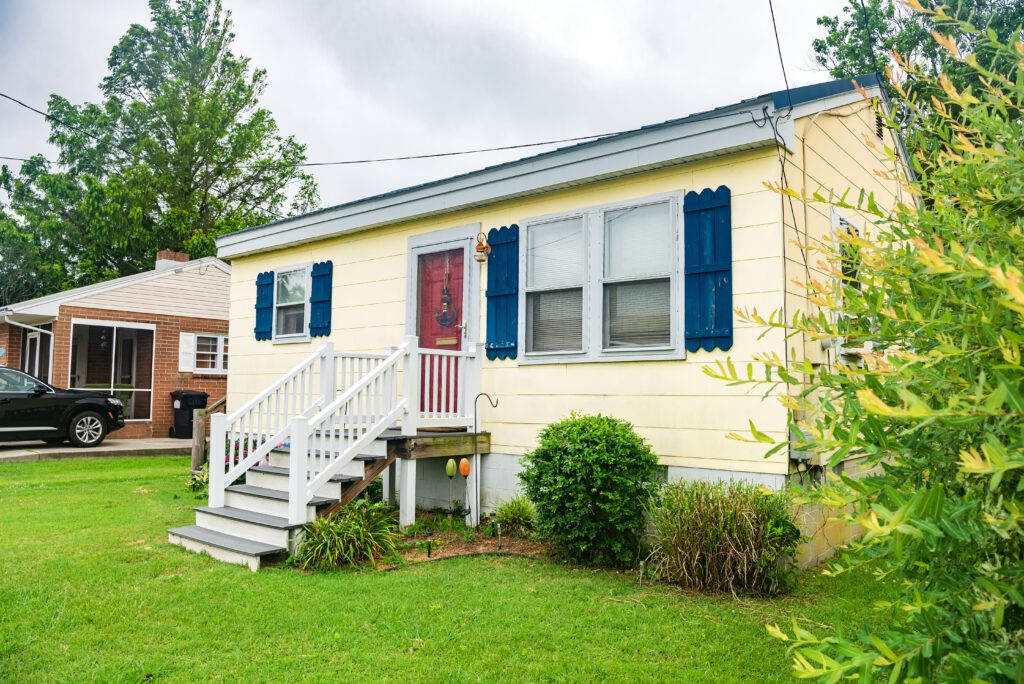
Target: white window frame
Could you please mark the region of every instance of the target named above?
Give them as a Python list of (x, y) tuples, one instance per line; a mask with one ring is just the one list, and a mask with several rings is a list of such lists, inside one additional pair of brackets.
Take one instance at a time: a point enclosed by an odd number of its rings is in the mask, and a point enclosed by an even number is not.
[[(685, 359), (683, 305), (684, 300), (683, 255), (683, 189), (552, 214), (533, 217), (520, 221), (521, 233), (519, 243), (519, 287), (518, 302), (519, 319), (518, 340), (520, 365), (564, 363), (669, 360)], [(605, 267), (604, 243), (605, 239), (604, 216), (606, 212), (638, 206), (667, 202), (669, 206), (673, 255), (670, 274), (670, 345), (657, 347), (605, 349), (603, 332)], [(583, 306), (583, 350), (576, 352), (528, 352), (526, 316), (527, 248), (529, 231), (536, 226), (558, 220), (577, 217), (583, 218), (584, 258)], [(608, 278), (607, 282), (639, 282), (645, 278)], [(550, 288), (536, 288), (529, 291), (543, 291)]]
[[(116, 361), (117, 333), (118, 329), (127, 329), (149, 331), (153, 333), (153, 348), (151, 354), (150, 389), (133, 389), (132, 392), (148, 392), (150, 396), (150, 417), (139, 419), (125, 419), (125, 423), (141, 423), (152, 422), (154, 413), (155, 389), (156, 382), (155, 367), (157, 343), (156, 325), (147, 323), (104, 320), (100, 319), (90, 319), (73, 317), (71, 321), (71, 341), (74, 337), (74, 327), (78, 325), (102, 327), (109, 327), (114, 329), (114, 336), (111, 342), (111, 382), (109, 390), (112, 394), (116, 391), (113, 380), (116, 370), (115, 365)], [(76, 359), (72, 358), (73, 344), (69, 343), (68, 347), (68, 375), (67, 386), (74, 389), (72, 381), (72, 370), (76, 364)]]
[(527, 307), (528, 295), (533, 293), (556, 292), (567, 290), (575, 290), (578, 286), (582, 291), (582, 313), (581, 348), (577, 350), (565, 350), (529, 352), (529, 357), (539, 359), (565, 357), (578, 357), (585, 354), (588, 347), (589, 337), (588, 323), (589, 239), (589, 228), (586, 214), (582, 210), (553, 216), (543, 217), (528, 222), (528, 230), (539, 229), (557, 221), (579, 219), (581, 223), (581, 230), (583, 246), (583, 276), (580, 285), (540, 287), (528, 287), (526, 262), (528, 258), (528, 232), (524, 230), (520, 237), (520, 301), (519, 305), (520, 315), (520, 347), (525, 354), (528, 347), (529, 326), (527, 321), (529, 314)]
[[(193, 333), (194, 337), (193, 342), (193, 353), (192, 372), (196, 374), (211, 375), (226, 375), (228, 370), (225, 366), (225, 361), (228, 355), (224, 350), (225, 343), (229, 337), (225, 334), (221, 333), (206, 333), (199, 332)], [(198, 368), (198, 356), (199, 352), (198, 343), (200, 337), (213, 338), (217, 339), (216, 356), (216, 363), (213, 369)]]
[[(310, 341), (309, 326), (311, 308), (310, 304), (311, 284), (311, 272), (312, 262), (305, 263), (274, 270), (274, 281), (272, 307), (272, 342), (276, 344), (301, 343)], [(299, 271), (304, 272), (305, 289), (304, 300), (304, 314), (303, 329), (301, 333), (289, 334), (279, 334), (277, 324), (278, 318), (277, 314), (278, 308), (277, 295), (280, 276)]]

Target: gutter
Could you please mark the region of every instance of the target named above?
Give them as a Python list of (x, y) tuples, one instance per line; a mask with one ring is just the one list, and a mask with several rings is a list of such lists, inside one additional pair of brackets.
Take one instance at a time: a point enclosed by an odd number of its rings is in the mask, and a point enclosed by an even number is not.
[(42, 333), (48, 335), (52, 338), (54, 333), (45, 329), (18, 322), (11, 319), (10, 317), (14, 313), (9, 309), (0, 310), (0, 323), (5, 323), (32, 331)]

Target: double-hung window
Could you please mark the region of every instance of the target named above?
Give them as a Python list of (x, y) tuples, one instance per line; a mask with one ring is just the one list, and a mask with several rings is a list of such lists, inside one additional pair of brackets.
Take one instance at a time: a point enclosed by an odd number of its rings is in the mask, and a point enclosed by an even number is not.
[(196, 334), (195, 339), (195, 349), (194, 364), (195, 372), (216, 373), (226, 373), (228, 369), (228, 340), (227, 336)]
[(526, 303), (527, 353), (579, 352), (583, 350), (583, 323), (585, 259), (584, 221), (581, 215), (533, 225), (527, 233), (526, 248)]
[(672, 312), (671, 283), (675, 253), (669, 201), (603, 212), (604, 235), (603, 248), (603, 349), (610, 350), (666, 347), (671, 346)]
[(309, 291), (310, 278), (308, 265), (282, 271), (276, 274), (274, 301), (274, 339), (305, 338), (308, 334), (307, 330)]
[(521, 278), (525, 285), (522, 303), (525, 322), (522, 328), (526, 362), (606, 360), (626, 358), (682, 358), (681, 281), (682, 252), (679, 246), (681, 215), (678, 195), (662, 195), (656, 197), (584, 209), (571, 213), (526, 222)]

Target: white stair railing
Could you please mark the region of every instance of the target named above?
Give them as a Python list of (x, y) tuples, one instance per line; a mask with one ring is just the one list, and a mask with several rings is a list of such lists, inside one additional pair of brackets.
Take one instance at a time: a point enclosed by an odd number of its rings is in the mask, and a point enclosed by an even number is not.
[(378, 354), (355, 352), (340, 352), (335, 354), (338, 381), (336, 387), (338, 393), (344, 392), (388, 357), (388, 354)]
[[(415, 427), (416, 419), (415, 410), (418, 386), (408, 381), (410, 377), (415, 378), (417, 365), (417, 338), (411, 335), (402, 344), (312, 417), (298, 416), (292, 420), (289, 477), (289, 522), (295, 524), (307, 522), (307, 505), (317, 491), (373, 442), (382, 433), (402, 418), (404, 428)], [(406, 374), (406, 394), (399, 399), (398, 374), (401, 366)], [(408, 393), (411, 384), (412, 396)]]
[(289, 439), (293, 418), (312, 416), (333, 399), (335, 392), (335, 355), (332, 342), (327, 342), (270, 386), (231, 414), (218, 413), (211, 416), (209, 503), (211, 507), (224, 506), (224, 490), (277, 446)]

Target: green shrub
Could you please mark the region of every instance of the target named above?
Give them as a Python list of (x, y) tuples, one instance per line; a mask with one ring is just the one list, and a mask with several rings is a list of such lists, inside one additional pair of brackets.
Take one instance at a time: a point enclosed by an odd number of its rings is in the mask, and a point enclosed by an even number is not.
[(520, 478), (528, 497), (537, 506), (536, 525), (541, 534), (552, 539), (566, 556), (573, 560), (600, 565), (626, 565), (637, 561), (639, 543), (645, 524), (645, 509), (654, 487), (652, 480), (657, 472), (657, 458), (628, 422), (601, 415), (581, 415), (573, 413), (569, 418), (546, 427), (540, 434), (538, 447), (523, 457)]
[[(848, 458), (861, 458), (864, 477), (841, 475), (807, 494), (842, 513), (865, 532), (832, 567), (834, 574), (862, 565), (901, 588), (899, 598), (878, 606), (889, 615), (867, 622), (856, 632), (793, 626), (770, 629), (791, 650), (796, 677), (830, 683), (855, 678), (861, 682), (1024, 682), (1024, 404), (1024, 224), (1024, 43), (1000, 44), (993, 33), (952, 20), (936, 3), (922, 3), (944, 33), (961, 32), (958, 49), (937, 32), (935, 49), (954, 51), (958, 68), (977, 76), (979, 87), (959, 93), (945, 77), (939, 84), (904, 62), (892, 88), (902, 93), (897, 105), (915, 119), (915, 147), (937, 151), (912, 157), (917, 174), (894, 211), (886, 212), (865, 190), (848, 197), (871, 222), (859, 235), (836, 240), (856, 249), (861, 268), (849, 277), (832, 265), (833, 277), (817, 279), (808, 286), (808, 298), (824, 310), (796, 311), (786, 332), (797, 348), (811, 340), (844, 338), (847, 346), (871, 349), (859, 362), (809, 363), (801, 353), (758, 356), (768, 367), (735, 368), (724, 362), (716, 373), (731, 383), (758, 379), (790, 385), (791, 440), (770, 447), (821, 454), (833, 468)], [(925, 79), (937, 95), (923, 102), (904, 97), (901, 84)], [(830, 240), (816, 260), (839, 265), (844, 257)], [(785, 315), (758, 316), (762, 324), (778, 327)], [(752, 432), (746, 440), (772, 442), (773, 436)], [(854, 212), (843, 197), (831, 202)], [(980, 54), (993, 70), (981, 67)], [(757, 312), (739, 318), (753, 321)]]
[(668, 484), (651, 507), (650, 541), (652, 550), (650, 557), (652, 568), (661, 578), (687, 588), (704, 591), (769, 595), (789, 591), (795, 577), (793, 559), (801, 535), (790, 514), (789, 497), (783, 492), (772, 492), (762, 487), (742, 481), (694, 481)]
[(500, 503), (494, 513), (494, 522), (502, 525), (502, 534), (512, 536), (526, 536), (533, 532), (535, 525), (536, 506), (525, 496), (515, 496)]
[(349, 567), (368, 562), (376, 564), (377, 559), (395, 554), (401, 536), (393, 512), (381, 503), (370, 503), (363, 499), (357, 499), (334, 514), (317, 518), (303, 527), (303, 537), (296, 556), (296, 564), (304, 570), (327, 570), (342, 567)]

